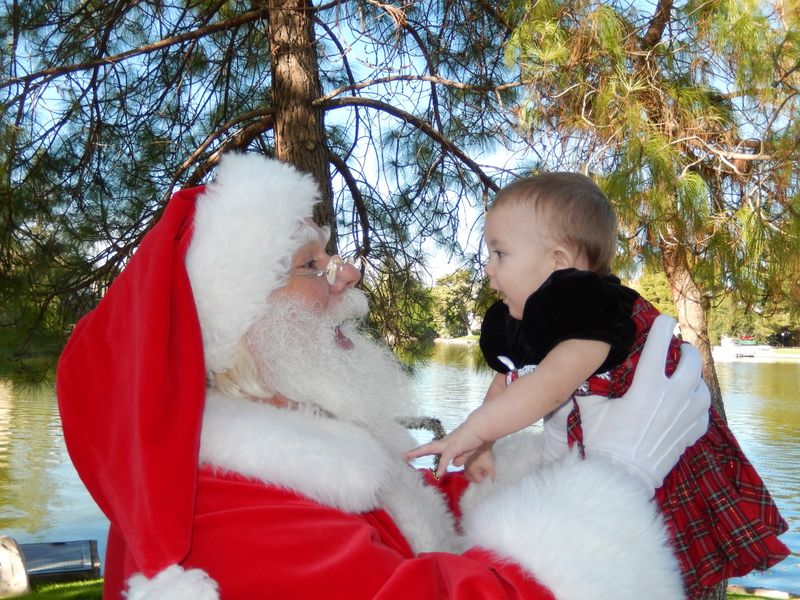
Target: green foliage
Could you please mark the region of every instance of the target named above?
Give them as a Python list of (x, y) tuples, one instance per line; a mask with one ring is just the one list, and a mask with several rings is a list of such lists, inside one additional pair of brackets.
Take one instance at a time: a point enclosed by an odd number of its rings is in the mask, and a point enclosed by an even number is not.
[[(543, 168), (591, 172), (614, 203), (620, 222), (621, 256), (616, 264), (624, 274), (641, 269), (666, 269), (675, 280), (690, 281), (682, 300), (701, 297), (712, 307), (713, 340), (726, 330), (749, 330), (763, 336), (780, 324), (770, 322), (767, 317), (797, 305), (800, 298), (800, 236), (798, 214), (800, 145), (799, 42), (796, 11), (770, 12), (771, 5), (753, 0), (741, 2), (693, 0), (671, 3), (668, 14), (654, 14), (657, 3), (569, 0), (549, 3), (546, 11), (532, 1), (515, 3), (518, 24), (507, 44), (506, 55), (517, 61), (525, 88), (520, 123), (530, 140), (540, 143)], [(542, 57), (559, 56), (558, 64), (549, 69)], [(716, 314), (724, 302), (730, 314)], [(686, 309), (681, 318), (699, 318)]]
[(471, 334), (470, 328), (476, 313), (476, 306), (474, 290), (476, 286), (475, 273), (469, 269), (463, 268), (453, 273), (440, 278), (436, 281), (436, 285), (432, 289), (432, 294), (434, 301), (434, 320), (440, 337), (454, 338)]
[[(12, 190), (4, 177), (0, 182), (0, 202), (4, 221), (7, 225), (1, 232), (0, 257), (0, 372), (17, 377), (41, 378), (54, 367), (56, 355), (72, 325), (88, 306), (97, 299), (95, 288), (85, 287), (70, 295), (62, 295), (59, 290), (75, 284), (70, 272), (71, 265), (81, 264), (80, 245), (71, 244), (64, 233), (65, 224), (51, 221), (52, 216), (46, 197), (55, 193), (43, 188), (40, 195), (32, 195), (23, 190)], [(9, 223), (18, 222), (18, 227), (7, 227)]]
[(396, 352), (416, 356), (436, 337), (436, 332), (433, 328), (434, 318), (434, 299), (431, 290), (423, 285), (419, 278), (405, 269), (390, 256), (386, 256), (370, 277), (365, 279), (363, 288), (369, 299), (371, 308), (368, 319), (368, 326), (379, 337), (385, 339)]
[(760, 343), (768, 343), (773, 336), (787, 325), (784, 315), (765, 315), (731, 296), (727, 296), (716, 306), (709, 311), (709, 336), (712, 343), (718, 344), (723, 337), (734, 337), (751, 336)]
[(657, 309), (662, 313), (676, 318), (675, 306), (666, 276), (662, 271), (654, 271), (646, 269), (634, 280), (625, 283), (637, 291)]
[[(748, 305), (732, 294), (726, 294), (718, 299), (708, 310), (708, 332), (711, 344), (719, 344), (722, 337), (752, 336), (760, 343), (780, 343), (784, 336), (780, 334), (785, 331), (793, 338), (799, 328), (797, 322), (798, 311), (786, 302), (768, 307)], [(645, 269), (636, 279), (627, 283), (649, 301), (662, 313), (676, 318), (676, 311), (666, 276), (663, 272)]]
[[(39, 351), (56, 352), (71, 324), (94, 304), (128, 259), (176, 189), (206, 182), (222, 151), (276, 152), (274, 90), (268, 5), (242, 0), (165, 3), (154, 0), (124, 3), (28, 0), (0, 5), (0, 28), (4, 46), (0, 58), (0, 190), (3, 194), (0, 227), (0, 287), (3, 291), (0, 339), (5, 356), (26, 357)], [(457, 229), (467, 206), (479, 207), (497, 184), (473, 156), (521, 141), (507, 126), (506, 107), (517, 105), (516, 69), (505, 67), (501, 43), (510, 33), (502, 10), (433, 0), (400, 6), (351, 0), (314, 7), (316, 66), (304, 75), (321, 83), (322, 96), (299, 99), (318, 110), (325, 126), (325, 139), (312, 142), (327, 149), (332, 191), (331, 208), (343, 253), (360, 255), (375, 265), (393, 256), (392, 277), (410, 281), (424, 256), (422, 244), (428, 239), (459, 254)]]

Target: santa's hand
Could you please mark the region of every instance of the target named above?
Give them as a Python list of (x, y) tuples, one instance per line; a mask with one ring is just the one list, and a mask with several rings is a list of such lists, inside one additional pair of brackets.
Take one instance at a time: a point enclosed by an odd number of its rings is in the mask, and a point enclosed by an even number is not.
[(604, 455), (622, 463), (639, 477), (653, 490), (661, 485), (664, 478), (674, 466), (685, 449), (697, 441), (707, 431), (710, 393), (701, 376), (701, 361), (698, 351), (689, 344), (681, 345), (681, 359), (671, 378), (665, 374), (666, 357), (674, 326), (674, 320), (661, 314), (652, 325), (630, 388), (623, 397), (611, 400), (590, 396), (577, 399), (582, 416), (583, 438), (587, 455)]
[(440, 440), (429, 442), (409, 451), (404, 454), (406, 461), (429, 455), (440, 455), (440, 460), (435, 476), (439, 479), (446, 471), (447, 467), (453, 459), (458, 459), (458, 465), (463, 464), (475, 450), (483, 445), (485, 441), (474, 433), (471, 428), (464, 423)]

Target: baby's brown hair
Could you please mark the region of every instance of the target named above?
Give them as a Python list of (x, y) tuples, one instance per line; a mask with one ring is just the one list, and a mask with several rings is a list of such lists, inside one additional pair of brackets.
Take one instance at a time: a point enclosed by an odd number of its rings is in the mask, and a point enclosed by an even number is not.
[(546, 224), (546, 233), (572, 248), (588, 260), (590, 270), (603, 276), (611, 274), (611, 266), (616, 250), (618, 225), (615, 212), (609, 200), (599, 187), (589, 178), (578, 173), (566, 172), (550, 172), (514, 181), (500, 190), (495, 197), (492, 208), (513, 203), (530, 206)]

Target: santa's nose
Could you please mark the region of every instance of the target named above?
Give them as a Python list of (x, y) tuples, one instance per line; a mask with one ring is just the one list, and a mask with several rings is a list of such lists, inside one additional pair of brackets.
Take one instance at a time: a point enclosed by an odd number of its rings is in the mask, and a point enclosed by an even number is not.
[(361, 277), (360, 271), (350, 262), (345, 262), (338, 254), (330, 257), (326, 271), (326, 275), (331, 286), (332, 292), (340, 292), (353, 287), (357, 284)]

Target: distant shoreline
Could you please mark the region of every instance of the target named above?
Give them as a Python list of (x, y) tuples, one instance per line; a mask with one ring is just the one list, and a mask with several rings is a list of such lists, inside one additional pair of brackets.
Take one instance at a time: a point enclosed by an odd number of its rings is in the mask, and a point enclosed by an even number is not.
[[(782, 348), (759, 346), (757, 351), (752, 355), (736, 356), (736, 350), (718, 345), (712, 347), (712, 355), (715, 362), (739, 362), (762, 363), (800, 363), (800, 347)], [(468, 346), (478, 343), (479, 335), (454, 338), (444, 338), (440, 337), (434, 338), (434, 343), (449, 345), (463, 345)], [(749, 346), (742, 346), (738, 351), (746, 351)]]
[(471, 345), (479, 342), (479, 336), (464, 336), (457, 338), (444, 338), (438, 337), (433, 339), (435, 343), (450, 344)]
[(743, 345), (725, 344), (712, 347), (712, 356), (716, 362), (741, 362), (764, 363), (775, 363), (784, 362), (791, 363), (800, 362), (800, 348), (786, 348), (774, 347), (766, 345), (757, 345), (753, 346)]

